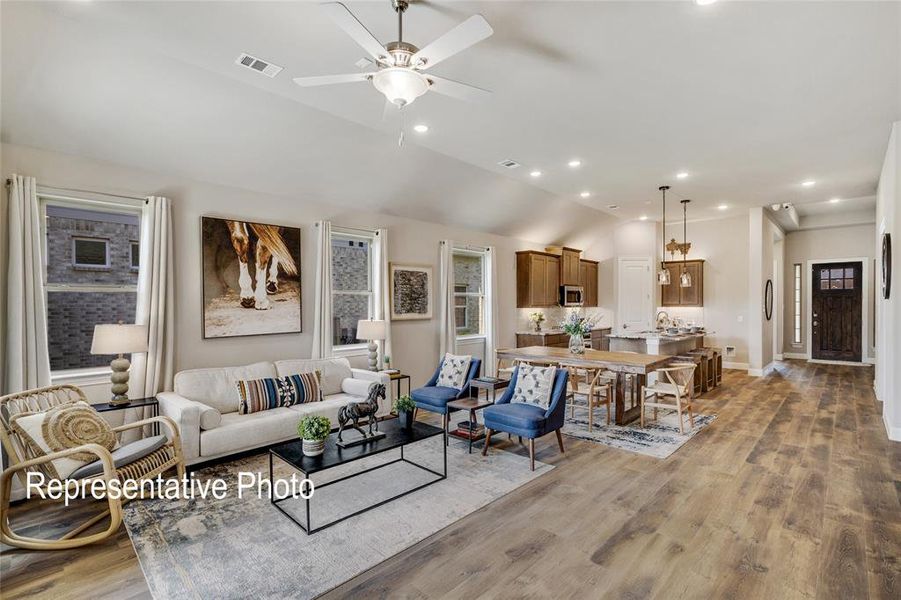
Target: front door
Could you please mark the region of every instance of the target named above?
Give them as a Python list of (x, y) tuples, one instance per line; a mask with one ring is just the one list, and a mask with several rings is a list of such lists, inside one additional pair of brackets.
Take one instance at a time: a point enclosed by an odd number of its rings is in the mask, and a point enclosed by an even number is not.
[(861, 323), (862, 319), (862, 266), (860, 262), (836, 263), (814, 264), (812, 268), (811, 357), (815, 359), (860, 362), (862, 357)]

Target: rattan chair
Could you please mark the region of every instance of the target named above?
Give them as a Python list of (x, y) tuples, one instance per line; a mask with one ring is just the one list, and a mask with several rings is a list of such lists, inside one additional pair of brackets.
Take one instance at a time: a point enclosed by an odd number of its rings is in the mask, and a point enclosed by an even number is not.
[(594, 421), (593, 416), (594, 408), (603, 404), (607, 408), (606, 425), (610, 426), (611, 416), (611, 405), (614, 382), (605, 370), (597, 368), (588, 368), (562, 363), (560, 367), (569, 370), (569, 392), (567, 396), (567, 405), (570, 409), (570, 418), (573, 418), (575, 406), (582, 406), (577, 403), (576, 396), (584, 396), (586, 400), (588, 413), (588, 430), (592, 431)]
[[(695, 363), (672, 363), (668, 366), (656, 370), (660, 375), (657, 381), (651, 386), (641, 386), (641, 415), (640, 424), (644, 428), (645, 420), (645, 407), (652, 407), (655, 421), (657, 418), (658, 408), (674, 410), (678, 413), (680, 434), (684, 434), (683, 417), (683, 411), (687, 411), (691, 427), (694, 428), (692, 403), (693, 377), (696, 367)], [(664, 401), (669, 397), (673, 401)]]
[[(105, 496), (108, 506), (102, 513), (92, 517), (55, 539), (44, 539), (21, 536), (12, 530), (9, 519), (9, 512), (13, 476), (18, 476), (26, 487), (29, 472), (41, 472), (48, 483), (56, 472), (50, 462), (77, 453), (95, 454), (103, 467), (102, 473), (81, 479), (66, 479), (63, 484), (71, 489), (83, 487), (100, 478), (108, 486), (111, 481), (118, 480), (120, 484), (128, 480), (140, 481), (154, 478), (174, 467), (180, 479), (185, 476), (185, 466), (178, 427), (173, 420), (165, 416), (154, 417), (112, 428), (118, 438), (124, 432), (159, 423), (168, 430), (167, 440), (162, 447), (132, 462), (116, 467), (111, 452), (99, 444), (87, 444), (48, 454), (37, 454), (11, 427), (11, 417), (25, 413), (40, 413), (61, 405), (87, 400), (82, 390), (73, 385), (56, 385), (0, 397), (0, 440), (10, 463), (0, 476), (0, 542), (11, 546), (36, 550), (60, 550), (78, 547), (105, 539), (117, 531), (122, 521), (122, 506), (128, 499)], [(108, 516), (110, 520), (109, 526), (102, 531), (88, 535), (79, 535)]]

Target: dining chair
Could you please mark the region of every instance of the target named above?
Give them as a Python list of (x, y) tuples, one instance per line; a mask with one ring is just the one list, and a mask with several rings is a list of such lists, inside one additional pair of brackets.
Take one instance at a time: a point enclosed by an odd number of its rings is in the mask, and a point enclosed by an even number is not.
[(656, 421), (659, 408), (674, 410), (678, 413), (680, 434), (684, 434), (683, 417), (683, 411), (687, 412), (691, 427), (694, 427), (692, 402), (693, 380), (696, 365), (692, 363), (671, 363), (670, 365), (656, 370), (660, 375), (654, 385), (642, 386), (641, 392), (640, 423), (643, 428), (645, 424), (645, 407), (653, 407), (653, 417)]
[(574, 410), (576, 406), (581, 406), (577, 401), (577, 396), (585, 396), (588, 410), (588, 430), (592, 431), (594, 419), (593, 415), (595, 407), (599, 407), (602, 403), (607, 409), (606, 422), (609, 426), (611, 419), (611, 405), (613, 394), (613, 381), (606, 374), (606, 370), (599, 368), (587, 368), (561, 362), (560, 367), (569, 370), (569, 392), (567, 396), (567, 405), (570, 409), (570, 418), (574, 418)]

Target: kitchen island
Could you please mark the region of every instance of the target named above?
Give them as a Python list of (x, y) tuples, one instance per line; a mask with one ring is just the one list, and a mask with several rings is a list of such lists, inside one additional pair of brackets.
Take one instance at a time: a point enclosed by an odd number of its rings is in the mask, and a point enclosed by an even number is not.
[(610, 351), (629, 351), (644, 354), (673, 356), (682, 354), (704, 346), (704, 332), (697, 333), (667, 334), (652, 332), (621, 332), (608, 334)]

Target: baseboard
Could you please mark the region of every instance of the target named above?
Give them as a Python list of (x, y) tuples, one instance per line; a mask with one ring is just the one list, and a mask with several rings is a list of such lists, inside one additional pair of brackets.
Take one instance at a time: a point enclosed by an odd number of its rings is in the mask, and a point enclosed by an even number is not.
[(806, 353), (791, 353), (787, 352), (782, 354), (783, 359), (798, 359), (805, 360), (809, 359), (809, 355)]
[(888, 421), (884, 409), (882, 417), (884, 425), (885, 426), (888, 438), (893, 441), (901, 441), (901, 427), (892, 427)]
[(873, 357), (866, 357), (863, 362), (867, 364), (875, 365), (876, 363), (876, 359)]
[(762, 377), (774, 370), (774, 364), (775, 363), (771, 362), (761, 369), (757, 369), (749, 368), (747, 373), (751, 376), (758, 377)]
[(779, 353), (774, 355), (774, 360), (780, 361), (783, 360), (783, 356), (785, 356), (781, 353)]
[(748, 370), (748, 363), (728, 362), (723, 361), (723, 368), (726, 369), (744, 370)]
[(834, 360), (812, 359), (808, 359), (809, 363), (817, 364), (840, 365), (847, 366), (868, 367), (872, 364), (876, 363), (862, 362), (840, 361)]

